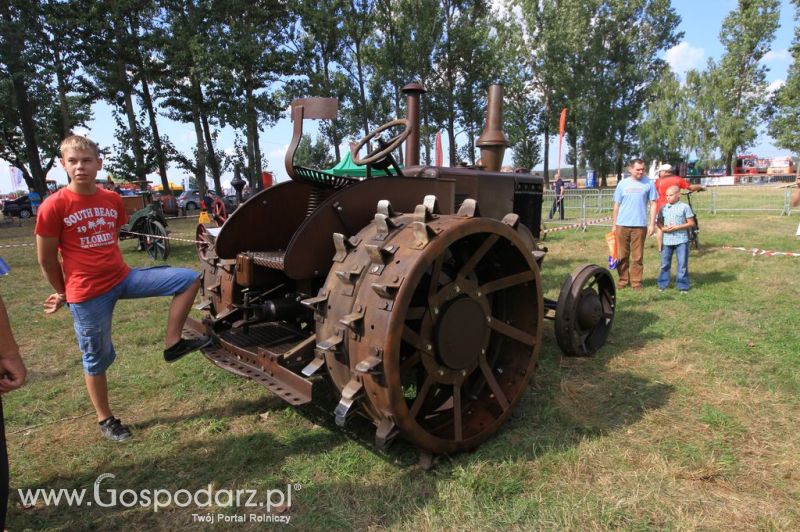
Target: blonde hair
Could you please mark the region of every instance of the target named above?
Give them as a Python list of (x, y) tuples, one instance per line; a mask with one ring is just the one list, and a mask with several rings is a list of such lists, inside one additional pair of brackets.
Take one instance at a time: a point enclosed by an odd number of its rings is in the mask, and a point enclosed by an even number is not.
[(80, 135), (70, 135), (62, 141), (59, 147), (59, 151), (62, 157), (64, 157), (66, 151), (70, 150), (87, 151), (93, 152), (98, 159), (100, 156), (100, 151), (98, 146), (95, 142), (88, 138)]

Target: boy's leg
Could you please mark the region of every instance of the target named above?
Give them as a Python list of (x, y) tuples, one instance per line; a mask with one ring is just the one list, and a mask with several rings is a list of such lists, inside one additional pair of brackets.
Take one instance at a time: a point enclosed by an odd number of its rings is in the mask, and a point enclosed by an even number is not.
[(182, 329), (185, 322), (191, 309), (200, 286), (200, 280), (198, 277), (186, 290), (174, 296), (169, 308), (168, 316), (167, 329), (165, 339), (165, 347), (169, 347), (177, 343), (181, 338)]
[(164, 267), (141, 268), (132, 270), (123, 283), (124, 288), (122, 298), (137, 298), (159, 296), (173, 296), (173, 300), (170, 305), (165, 340), (166, 349), (164, 355), (167, 361), (176, 360), (185, 354), (204, 346), (209, 342), (208, 338), (186, 340), (181, 338), (181, 332), (186, 319), (190, 311), (200, 285), (200, 277), (198, 273), (184, 268)]
[(663, 290), (667, 288), (669, 284), (672, 256), (674, 247), (669, 245), (662, 246), (661, 257), (661, 264), (660, 271), (657, 282), (658, 288)]
[(627, 287), (630, 281), (629, 275), (630, 253), (630, 228), (621, 226), (617, 226), (615, 235), (618, 248), (618, 259), (617, 270), (619, 279), (617, 287), (622, 288)]
[(675, 246), (676, 250), (677, 258), (676, 287), (679, 290), (684, 291), (688, 291), (690, 287), (688, 272), (688, 268), (689, 248), (688, 243), (682, 243)]
[(99, 375), (94, 375), (84, 374), (84, 379), (90, 399), (96, 411), (98, 423), (112, 416), (108, 398), (108, 392), (106, 374), (103, 373)]
[(561, 220), (564, 220), (565, 214), (564, 200), (562, 197), (559, 201), (559, 205), (560, 217)]
[(105, 372), (116, 356), (111, 337), (112, 317), (117, 295), (116, 287), (110, 291), (88, 301), (70, 304), (69, 308), (73, 318), (75, 332), (83, 358), (83, 365), (87, 390), (96, 411), (98, 422), (108, 418), (111, 414), (108, 398)]

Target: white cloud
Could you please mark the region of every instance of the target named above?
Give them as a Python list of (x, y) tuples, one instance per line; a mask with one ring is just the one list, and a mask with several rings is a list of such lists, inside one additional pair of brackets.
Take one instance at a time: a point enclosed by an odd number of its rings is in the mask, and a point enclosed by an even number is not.
[(763, 63), (767, 63), (783, 61), (788, 61), (791, 57), (788, 49), (782, 49), (778, 50), (770, 50), (763, 56), (761, 60)]
[(768, 94), (772, 94), (779, 89), (785, 85), (785, 81), (783, 79), (779, 79), (774, 81), (769, 84), (766, 90)]
[(684, 74), (689, 70), (701, 67), (705, 52), (703, 48), (694, 47), (687, 42), (683, 41), (666, 52), (666, 60), (670, 65), (673, 71), (679, 74)]
[(228, 147), (223, 150), (223, 151), (226, 155), (230, 156), (234, 156), (236, 153), (236, 148), (234, 147)]
[(271, 150), (268, 154), (268, 158), (270, 161), (275, 160), (282, 160), (287, 150), (289, 145), (287, 143), (280, 148)]

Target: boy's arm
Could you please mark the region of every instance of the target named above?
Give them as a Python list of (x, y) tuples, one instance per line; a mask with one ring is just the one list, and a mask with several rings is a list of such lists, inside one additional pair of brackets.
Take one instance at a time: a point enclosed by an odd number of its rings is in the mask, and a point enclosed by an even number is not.
[(13, 336), (9, 320), (4, 303), (0, 296), (0, 394), (19, 388), (24, 383), (26, 375), (26, 369), (19, 353), (19, 348)]
[(37, 234), (36, 238), (37, 248), (37, 256), (40, 267), (44, 277), (56, 291), (47, 298), (44, 303), (44, 310), (46, 314), (54, 313), (66, 303), (65, 284), (61, 265), (58, 260), (58, 249), (59, 239), (56, 237), (45, 237)]

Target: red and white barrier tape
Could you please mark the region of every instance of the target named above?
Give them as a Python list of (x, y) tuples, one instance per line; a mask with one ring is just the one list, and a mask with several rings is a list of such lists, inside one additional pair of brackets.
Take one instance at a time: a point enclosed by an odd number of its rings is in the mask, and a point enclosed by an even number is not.
[(14, 244), (0, 245), (0, 248), (7, 248), (26, 247), (30, 247), (35, 246), (35, 243), (20, 243), (18, 244)]
[(180, 241), (185, 242), (189, 242), (195, 244), (206, 244), (207, 242), (200, 241), (193, 239), (187, 239), (179, 238), (168, 236), (164, 236), (149, 234), (135, 232), (133, 231), (123, 230), (122, 233), (130, 235), (141, 236), (158, 239)]
[(613, 218), (609, 216), (610, 217), (605, 217), (586, 221), (564, 226), (561, 226), (550, 229), (546, 229), (542, 232), (548, 233), (566, 230), (570, 229), (583, 228), (592, 225), (596, 225), (600, 223), (609, 221)]
[(760, 249), (761, 248), (750, 248), (727, 246), (723, 246), (723, 249), (727, 249), (746, 252), (750, 253), (754, 256), (779, 256), (800, 257), (800, 252), (784, 252)]

